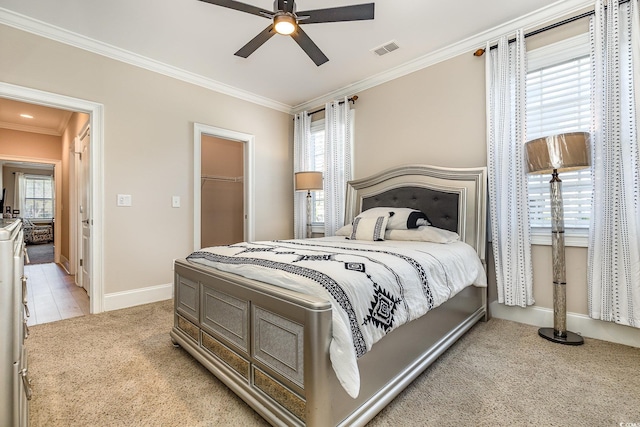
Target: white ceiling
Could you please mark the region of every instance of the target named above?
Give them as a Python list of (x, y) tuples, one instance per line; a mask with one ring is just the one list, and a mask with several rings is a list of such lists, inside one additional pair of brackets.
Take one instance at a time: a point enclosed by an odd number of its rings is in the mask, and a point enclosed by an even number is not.
[[(302, 27), (330, 60), (318, 68), (289, 36), (275, 35), (247, 59), (234, 56), (236, 51), (271, 23), (268, 19), (194, 0), (0, 0), (0, 22), (131, 62), (139, 62), (168, 74), (203, 82), (208, 86), (246, 98), (256, 97), (258, 103), (272, 104), (285, 112), (308, 105), (312, 107), (331, 94), (353, 95), (350, 90), (372, 85), (390, 75), (461, 42), (478, 47), (525, 15), (539, 19), (561, 16), (587, 4), (589, 0), (458, 0), (454, 1), (416, 0), (375, 0), (375, 19), (370, 21), (311, 24)], [(298, 11), (365, 3), (369, 0), (296, 0)], [(370, 51), (390, 41), (395, 41), (401, 49), (380, 57)], [(273, 0), (244, 0), (244, 2), (268, 10), (273, 10)]]

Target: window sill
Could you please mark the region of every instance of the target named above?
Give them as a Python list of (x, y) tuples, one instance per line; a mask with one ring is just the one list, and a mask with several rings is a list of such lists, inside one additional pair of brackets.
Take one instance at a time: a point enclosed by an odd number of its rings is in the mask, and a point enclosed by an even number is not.
[[(569, 230), (565, 230), (565, 247), (588, 247), (588, 230), (581, 231)], [(551, 229), (537, 229), (531, 231), (531, 235), (532, 245), (548, 246), (552, 246)]]

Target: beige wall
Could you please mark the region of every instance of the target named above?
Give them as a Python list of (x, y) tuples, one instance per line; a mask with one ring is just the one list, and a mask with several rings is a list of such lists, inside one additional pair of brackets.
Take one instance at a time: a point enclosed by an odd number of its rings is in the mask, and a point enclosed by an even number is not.
[[(291, 238), (292, 210), (291, 193), (292, 123), (289, 115), (214, 92), (0, 25), (0, 49), (3, 53), (0, 69), (1, 81), (94, 101), (105, 105), (104, 157), (105, 185), (104, 204), (105, 216), (105, 289), (107, 293), (129, 290), (171, 282), (171, 259), (184, 256), (192, 247), (193, 214), (192, 155), (193, 121), (256, 135), (255, 172), (256, 239)], [(470, 52), (362, 92), (356, 105), (355, 176), (361, 178), (385, 168), (411, 163), (464, 167), (486, 165), (485, 122), (484, 58), (474, 57)], [(586, 248), (569, 248), (567, 252), (568, 280), (568, 311), (586, 313)], [(536, 245), (533, 249), (534, 275), (534, 295), (541, 307), (551, 307), (550, 247)], [(530, 46), (547, 43), (575, 31), (574, 25), (526, 41)], [(133, 195), (133, 207), (116, 208), (115, 196), (120, 193)], [(171, 209), (171, 195), (182, 195), (182, 209)], [(495, 296), (495, 284), (490, 293)]]
[[(172, 282), (172, 259), (186, 256), (193, 249), (193, 122), (255, 135), (255, 239), (275, 239), (292, 237), (292, 123), (290, 115), (212, 91), (11, 28), (0, 25), (0, 81), (104, 104), (104, 293), (133, 290)], [(133, 207), (116, 207), (116, 194), (132, 194)], [(181, 196), (182, 208), (171, 208), (172, 195)]]
[[(356, 178), (362, 178), (383, 169), (405, 164), (419, 163), (455, 167), (486, 166), (485, 57), (476, 57), (470, 52), (359, 93), (359, 99), (356, 104), (354, 164)], [(576, 313), (587, 314), (586, 262), (587, 256), (586, 248), (567, 248), (567, 311)], [(534, 274), (534, 296), (538, 307), (552, 308), (551, 246), (534, 246), (532, 250)], [(538, 47), (587, 30), (587, 20), (576, 23), (526, 40), (529, 48)], [(491, 262), (489, 266), (490, 300), (496, 300), (495, 271)]]
[(61, 160), (61, 138), (58, 136), (47, 135), (0, 128), (0, 156), (5, 155), (58, 161)]

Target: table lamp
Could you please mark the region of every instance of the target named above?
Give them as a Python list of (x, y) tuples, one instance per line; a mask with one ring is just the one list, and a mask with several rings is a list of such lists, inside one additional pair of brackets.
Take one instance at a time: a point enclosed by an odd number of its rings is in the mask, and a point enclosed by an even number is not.
[(307, 238), (312, 238), (311, 202), (311, 196), (310, 191), (315, 190), (323, 190), (323, 179), (322, 172), (313, 171), (295, 172), (295, 191), (307, 191), (307, 223), (306, 221)]

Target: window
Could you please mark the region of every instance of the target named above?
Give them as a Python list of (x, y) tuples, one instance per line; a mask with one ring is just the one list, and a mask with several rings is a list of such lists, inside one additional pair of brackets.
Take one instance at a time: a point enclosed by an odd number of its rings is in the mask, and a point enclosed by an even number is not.
[[(588, 37), (585, 35), (530, 52), (527, 79), (527, 140), (564, 132), (589, 131), (591, 120), (590, 92), (590, 62)], [(589, 168), (577, 171), (561, 173), (565, 229), (568, 235), (570, 245), (584, 245), (586, 241), (570, 239), (569, 235), (586, 237), (589, 224), (591, 208), (591, 172)], [(530, 219), (534, 243), (548, 243), (551, 220), (549, 185), (550, 175), (528, 175)], [(536, 233), (544, 238), (536, 238)]]
[[(325, 134), (324, 123), (324, 119), (312, 122), (311, 127), (311, 155), (314, 161), (313, 170), (324, 172), (324, 167), (325, 161), (324, 150), (325, 146), (324, 141)], [(320, 226), (324, 224), (324, 191), (314, 191), (312, 194), (312, 225)]]
[(29, 175), (25, 175), (25, 202), (24, 206), (25, 212), (23, 216), (26, 218), (45, 219), (49, 219), (53, 218), (54, 207), (53, 188), (53, 180), (51, 176)]

